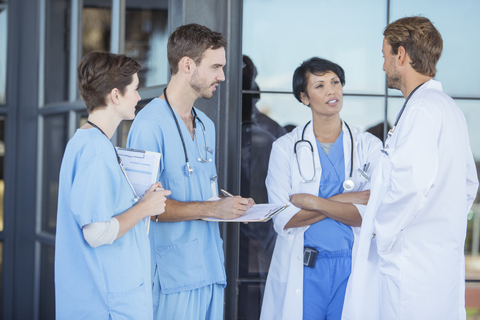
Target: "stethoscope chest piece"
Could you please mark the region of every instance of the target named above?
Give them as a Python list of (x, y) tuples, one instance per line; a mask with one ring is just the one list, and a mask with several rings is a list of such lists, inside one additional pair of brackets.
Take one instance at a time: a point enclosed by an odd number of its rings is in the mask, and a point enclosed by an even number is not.
[(343, 183), (343, 188), (348, 191), (354, 190), (352, 189), (356, 186), (355, 185), (354, 181), (350, 178), (346, 180)]

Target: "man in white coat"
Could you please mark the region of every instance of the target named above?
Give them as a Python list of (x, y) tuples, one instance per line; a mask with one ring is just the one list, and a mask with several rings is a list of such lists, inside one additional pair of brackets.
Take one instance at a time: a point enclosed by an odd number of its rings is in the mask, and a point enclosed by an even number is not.
[(358, 319), (363, 320), (466, 319), (464, 303), (465, 285), (464, 244), (466, 233), (467, 215), (477, 194), (478, 180), (473, 157), (470, 149), (465, 118), (455, 102), (443, 92), (441, 84), (433, 79), (443, 46), (441, 35), (426, 17), (406, 17), (398, 20), (385, 27), (383, 44), (384, 66), (388, 88), (399, 89), (407, 100), (398, 115), (394, 127), (389, 133), (381, 159), (372, 177), (371, 196), (363, 219), (357, 254), (353, 259), (353, 270), (348, 284), (342, 319), (347, 320)]

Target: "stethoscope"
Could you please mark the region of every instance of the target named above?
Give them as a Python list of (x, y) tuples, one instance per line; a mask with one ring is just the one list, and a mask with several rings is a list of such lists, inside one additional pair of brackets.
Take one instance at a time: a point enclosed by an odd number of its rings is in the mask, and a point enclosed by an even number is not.
[[(138, 202), (139, 198), (133, 186), (130, 181), (123, 165), (123, 163), (116, 149), (112, 142), (112, 148), (113, 146), (117, 159), (117, 160), (123, 173), (126, 178), (128, 183), (134, 194), (134, 201), (137, 202)], [(92, 122), (88, 120), (87, 119), (87, 123), (91, 125), (93, 127), (97, 129), (103, 134), (110, 140), (103, 130), (102, 130), (96, 125)]]
[[(311, 182), (315, 180), (316, 172), (314, 158), (314, 150), (312, 145), (309, 140), (305, 140), (304, 137), (305, 131), (307, 127), (311, 122), (310, 119), (305, 126), (302, 132), (301, 140), (297, 141), (294, 146), (294, 152), (297, 158), (297, 163), (302, 180), (303, 183), (307, 183)], [(298, 157), (297, 146), (300, 143), (308, 143), (312, 154), (313, 174), (312, 178), (308, 179), (303, 175)], [(350, 173), (349, 178), (344, 181), (343, 184), (344, 189), (348, 191), (352, 190), (355, 186), (353, 179), (353, 143), (354, 145), (353, 136), (351, 130), (348, 125), (345, 121), (343, 121), (348, 129), (351, 140), (351, 154)], [(368, 169), (364, 168), (364, 172)]]
[[(198, 116), (194, 108), (192, 107), (192, 108), (194, 135), (196, 142), (200, 157), (196, 160), (202, 163), (212, 162), (212, 158), (208, 158), (208, 153), (213, 154), (213, 149), (207, 146), (206, 131), (205, 126), (202, 121)], [(173, 110), (168, 100), (166, 92), (166, 87), (164, 91), (165, 100), (171, 112), (176, 124), (177, 129), (179, 133), (181, 139), (184, 152), (186, 165), (184, 171), (186, 176), (189, 177), (193, 172), (193, 168), (190, 166), (188, 157), (185, 143), (183, 135), (177, 119)], [(197, 133), (196, 120), (198, 120), (202, 126), (205, 146), (205, 156), (203, 156), (198, 142)]]
[(383, 149), (381, 149), (381, 152), (388, 156), (388, 152), (385, 150), (388, 146), (386, 143), (388, 139), (392, 136), (403, 113), (409, 100), (416, 90), (420, 88), (424, 83), (422, 83), (416, 87), (409, 95), (405, 101), (397, 117), (393, 127), (388, 131), (387, 138), (385, 142), (385, 145)]

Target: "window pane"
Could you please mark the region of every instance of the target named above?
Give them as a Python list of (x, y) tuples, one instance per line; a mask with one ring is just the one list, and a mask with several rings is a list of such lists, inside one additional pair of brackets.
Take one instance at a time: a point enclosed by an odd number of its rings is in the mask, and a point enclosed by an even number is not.
[(102, 2), (96, 6), (88, 5), (85, 3), (82, 16), (83, 23), (82, 30), (82, 57), (88, 53), (94, 51), (110, 52), (111, 20), (111, 10), (109, 2)]
[(397, 97), (399, 98), (389, 98), (388, 101), (387, 119), (390, 126), (393, 126), (396, 120), (397, 115), (398, 113), (401, 109), (405, 101), (405, 98), (401, 97)]
[(0, 315), (2, 312), (2, 302), (3, 300), (1, 294), (3, 290), (2, 289), (2, 281), (3, 277), (2, 273), (3, 259), (3, 242), (0, 242)]
[(7, 55), (7, 12), (6, 5), (0, 4), (0, 104), (5, 104), (6, 100), (6, 77)]
[(167, 83), (168, 67), (167, 53), (168, 27), (167, 20), (168, 14), (166, 2), (149, 2), (146, 8), (142, 1), (134, 0), (127, 0), (126, 9), (125, 51), (127, 55), (137, 60), (143, 66), (139, 73), (140, 87), (148, 87)]
[[(260, 99), (256, 105), (259, 110), (273, 119), (281, 125), (285, 126), (291, 124), (295, 126), (303, 125), (309, 121), (312, 116), (310, 108), (298, 102), (292, 94), (268, 94), (262, 93)], [(384, 121), (384, 97), (378, 97), (344, 96), (344, 104), (341, 113), (341, 117), (349, 124), (360, 127), (365, 130)]]
[(4, 136), (5, 130), (5, 117), (1, 116), (0, 117), (0, 232), (4, 230), (4, 193), (5, 189), (4, 180), (4, 168), (5, 148), (5, 134)]
[[(239, 286), (238, 316), (237, 320), (244, 320), (259, 319), (260, 315), (261, 308), (263, 300), (263, 295), (265, 284), (264, 282), (253, 283), (240, 283)], [(279, 305), (278, 307), (280, 308), (283, 306)]]
[(345, 93), (361, 93), (380, 94), (384, 92), (385, 81), (382, 69), (383, 62), (381, 50), (383, 37), (382, 33), (386, 20), (386, 1), (379, 0), (365, 1), (328, 1), (308, 0), (294, 1), (286, 0), (270, 1), (244, 0), (243, 13), (243, 52), (253, 60), (258, 69), (257, 83), (262, 90), (291, 90), (292, 73), (302, 61), (313, 56), (323, 57), (339, 64), (346, 71), (346, 80)]
[(40, 276), (39, 311), (39, 319), (55, 319), (55, 305), (54, 282), (54, 256), (55, 252), (54, 247), (43, 245), (41, 247)]
[(59, 178), (59, 172), (63, 155), (67, 141), (67, 131), (68, 115), (64, 114), (45, 117), (44, 124), (43, 178), (42, 203), (42, 230), (54, 234), (56, 225), (57, 205)]
[(293, 94), (269, 94), (263, 93), (260, 95), (260, 99), (256, 104), (257, 109), (283, 126), (290, 125), (298, 126), (304, 124), (311, 119), (311, 109), (298, 102)]
[(64, 0), (47, 0), (46, 5), (46, 20), (45, 64), (45, 104), (68, 100), (69, 70), (70, 23), (70, 1)]
[(477, 18), (480, 11), (480, 2), (472, 0), (461, 0), (453, 2), (448, 0), (441, 0), (435, 1), (435, 5), (428, 1), (404, 0), (390, 0), (391, 7), (390, 18), (393, 21), (402, 17), (420, 14), (430, 19), (441, 34), (444, 42), (443, 53), (437, 65), (437, 74), (436, 79), (442, 82), (444, 90), (447, 94), (455, 96), (472, 97), (480, 97), (480, 79), (477, 75), (480, 68), (480, 61), (478, 58), (478, 52), (480, 52), (480, 19)]
[(348, 96), (344, 96), (343, 108), (340, 114), (341, 118), (346, 121), (349, 125), (356, 126), (366, 131), (379, 124), (383, 124), (384, 120), (385, 99), (382, 97), (368, 97)]
[[(466, 273), (466, 279), (476, 279), (480, 280), (480, 258), (479, 254), (480, 240), (480, 197), (477, 197), (468, 216), (467, 235), (465, 245)], [(480, 101), (456, 100), (456, 101), (466, 118), (472, 152), (477, 166), (477, 174), (480, 174), (480, 128), (477, 122), (480, 117)], [(470, 292), (476, 287), (469, 284), (467, 286), (467, 295), (466, 300), (469, 301), (469, 295), (473, 296), (474, 292)], [(476, 307), (480, 309), (480, 304)], [(480, 290), (480, 289), (477, 285), (477, 290)]]
[[(118, 127), (116, 132), (117, 136), (117, 140), (114, 142), (115, 146), (122, 147), (126, 147), (127, 139), (130, 128), (133, 122), (133, 120), (123, 120)], [(136, 114), (151, 101), (149, 100), (141, 100), (143, 101), (139, 101), (136, 107)]]

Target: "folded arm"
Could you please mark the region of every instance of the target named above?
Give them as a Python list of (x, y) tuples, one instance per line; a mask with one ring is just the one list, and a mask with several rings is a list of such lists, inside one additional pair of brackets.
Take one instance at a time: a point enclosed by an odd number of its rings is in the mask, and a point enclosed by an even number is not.
[[(370, 192), (367, 190), (365, 191), (342, 194), (337, 195), (330, 198), (326, 199), (309, 194), (295, 194), (291, 196), (291, 202), (296, 206), (303, 209), (297, 215), (301, 214), (297, 219), (298, 222), (302, 221), (303, 223), (310, 222), (312, 223), (301, 225), (303, 226), (310, 225), (327, 217), (351, 226), (357, 227), (361, 226), (362, 220), (361, 216), (357, 208), (353, 203), (358, 204), (367, 204)], [(314, 219), (314, 213), (323, 217), (321, 219), (317, 217), (318, 220)], [(306, 210), (309, 213), (301, 213)], [(295, 226), (301, 226), (296, 224), (295, 224)]]

